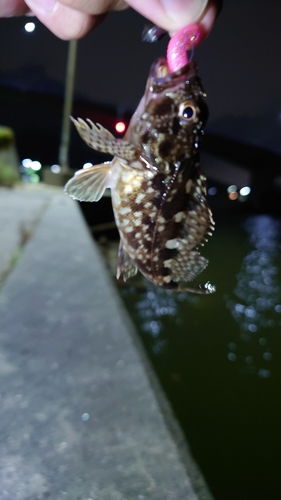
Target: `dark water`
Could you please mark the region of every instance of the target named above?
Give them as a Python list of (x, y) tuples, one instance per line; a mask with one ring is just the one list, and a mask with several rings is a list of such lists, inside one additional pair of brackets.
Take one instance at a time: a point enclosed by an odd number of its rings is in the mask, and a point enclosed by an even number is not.
[(201, 275), (200, 282), (210, 281), (217, 286), (217, 293), (211, 296), (177, 295), (156, 288), (146, 282), (145, 291), (139, 292), (133, 287), (122, 292), (123, 299), (136, 325), (149, 357), (190, 445), (193, 454), (216, 500), (280, 500), (281, 496), (281, 274), (281, 220), (269, 215), (251, 215), (247, 216), (233, 216), (217, 222), (216, 232), (202, 253), (210, 259), (209, 267)]

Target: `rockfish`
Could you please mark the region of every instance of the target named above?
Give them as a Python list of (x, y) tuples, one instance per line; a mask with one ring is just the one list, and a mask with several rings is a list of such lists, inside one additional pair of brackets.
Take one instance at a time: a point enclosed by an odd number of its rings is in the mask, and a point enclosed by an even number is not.
[(176, 72), (169, 73), (166, 59), (160, 58), (152, 65), (144, 94), (133, 116), (123, 139), (117, 139), (107, 130), (98, 124), (80, 119), (73, 121), (80, 135), (88, 145), (95, 150), (114, 155), (112, 161), (82, 169), (66, 184), (65, 190), (73, 198), (82, 201), (98, 201), (108, 186), (111, 190), (112, 203), (116, 222), (120, 235), (119, 258), (117, 273), (117, 278), (122, 276), (124, 280), (136, 274), (138, 270), (149, 280), (155, 284), (168, 289), (201, 293), (212, 293), (216, 288), (208, 283), (194, 288), (184, 285), (206, 268), (209, 261), (200, 254), (198, 247), (205, 244), (207, 235), (211, 235), (214, 228), (213, 218), (206, 199), (206, 179), (199, 166), (199, 144), (208, 113), (205, 97), (197, 71), (196, 64), (192, 61)]

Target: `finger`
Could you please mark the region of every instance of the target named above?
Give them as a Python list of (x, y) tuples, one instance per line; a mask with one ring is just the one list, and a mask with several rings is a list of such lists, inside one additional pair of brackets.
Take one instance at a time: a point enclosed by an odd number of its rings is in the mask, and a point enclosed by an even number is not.
[(139, 12), (145, 17), (149, 19), (158, 26), (168, 31), (173, 30), (178, 30), (186, 26), (195, 22), (199, 18), (206, 7), (208, 0), (151, 0), (148, 2), (141, 0), (128, 0), (129, 5)]
[(200, 19), (200, 25), (204, 27), (204, 30), (207, 35), (210, 32), (213, 27), (214, 23), (219, 12), (217, 2), (213, 1), (211, 1), (203, 13)]
[(26, 3), (38, 19), (51, 31), (60, 38), (64, 40), (78, 39), (82, 37), (91, 30), (92, 27), (100, 23), (104, 16), (92, 16), (83, 12), (78, 11), (64, 5), (56, 1), (52, 8), (48, 10), (44, 9), (32, 0), (26, 0)]
[(72, 8), (89, 14), (96, 15), (103, 14), (113, 10), (122, 10), (128, 7), (128, 4), (123, 0), (101, 0), (97, 1), (89, 0), (58, 0), (64, 5)]
[(0, 17), (9, 17), (20, 16), (26, 14), (29, 10), (27, 6), (24, 1), (25, 0), (3, 0), (1, 1), (0, 10)]
[(216, 16), (217, 8), (216, 0), (207, 1), (209, 0), (150, 0), (149, 2), (145, 2), (142, 0), (127, 0), (129, 5), (158, 26), (159, 26), (169, 32), (171, 36), (184, 27), (197, 22), (202, 22), (207, 32), (209, 32), (213, 25)]

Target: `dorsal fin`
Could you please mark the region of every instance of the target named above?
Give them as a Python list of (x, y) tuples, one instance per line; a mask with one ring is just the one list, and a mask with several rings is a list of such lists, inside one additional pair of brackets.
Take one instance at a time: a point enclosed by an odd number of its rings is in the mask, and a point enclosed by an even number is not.
[(132, 161), (136, 159), (138, 155), (134, 145), (123, 139), (116, 139), (109, 131), (99, 124), (94, 124), (91, 120), (87, 119), (87, 123), (79, 117), (76, 121), (72, 116), (71, 119), (76, 127), (77, 131), (88, 146), (98, 151), (110, 154), (127, 161)]

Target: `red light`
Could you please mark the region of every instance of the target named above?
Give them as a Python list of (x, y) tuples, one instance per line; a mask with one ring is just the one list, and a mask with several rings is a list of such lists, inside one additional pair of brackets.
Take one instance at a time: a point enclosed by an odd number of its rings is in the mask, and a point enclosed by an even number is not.
[(237, 192), (230, 192), (228, 196), (231, 201), (237, 200), (239, 195), (238, 194)]
[(116, 132), (120, 133), (120, 134), (124, 132), (126, 128), (126, 126), (124, 122), (122, 121), (120, 121), (115, 124), (115, 128)]

